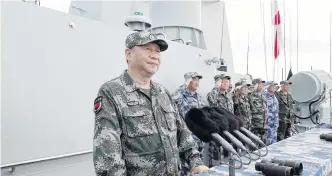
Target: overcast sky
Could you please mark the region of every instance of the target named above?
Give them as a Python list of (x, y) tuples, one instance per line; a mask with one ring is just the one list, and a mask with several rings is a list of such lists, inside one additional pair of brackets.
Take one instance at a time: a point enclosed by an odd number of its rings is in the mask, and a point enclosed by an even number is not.
[[(314, 69), (321, 69), (326, 71), (330, 71), (330, 15), (332, 12), (332, 0), (298, 0), (298, 30), (297, 27), (297, 0), (289, 0), (285, 1), (279, 0), (279, 7), (281, 14), (281, 19), (283, 34), (286, 38), (286, 63), (287, 73), (291, 62), (293, 73), (297, 73), (297, 56), (299, 61), (298, 66), (298, 71), (310, 70), (311, 66)], [(226, 13), (228, 21), (230, 33), (233, 56), (236, 72), (242, 73), (246, 73), (246, 66), (248, 35), (249, 32), (249, 73), (256, 77), (261, 77), (266, 80), (264, 44), (263, 35), (263, 23), (261, 14), (260, 1), (263, 5), (265, 22), (265, 35), (268, 75), (269, 80), (273, 80), (273, 67), (272, 44), (272, 35), (271, 6), (271, 0), (226, 0)], [(46, 7), (65, 12), (69, 11), (70, 0), (41, 0), (41, 5)], [(275, 80), (280, 81), (282, 76), (281, 69), (285, 67), (285, 53), (281, 52), (276, 64), (276, 72)], [(298, 52), (297, 49), (297, 33), (298, 35)], [(285, 32), (283, 26), (285, 23)], [(286, 9), (284, 12), (284, 5)]]

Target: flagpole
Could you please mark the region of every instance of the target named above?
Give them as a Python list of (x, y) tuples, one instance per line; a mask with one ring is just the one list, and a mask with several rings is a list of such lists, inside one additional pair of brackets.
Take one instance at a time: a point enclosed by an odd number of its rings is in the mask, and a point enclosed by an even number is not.
[(290, 69), (292, 69), (292, 19), (290, 15), (290, 26), (289, 24), (290, 32), (290, 62), (289, 60), (290, 64)]
[(221, 39), (221, 44), (220, 48), (221, 46), (220, 51), (220, 58), (222, 58), (223, 47), (223, 43), (224, 29), (224, 23), (225, 9), (225, 3), (223, 3), (223, 9), (222, 24)]
[(330, 27), (330, 31), (329, 29), (330, 33), (330, 69), (329, 70), (331, 74), (332, 70), (332, 13), (330, 13), (330, 19), (329, 17)]
[(249, 29), (248, 32), (248, 40), (247, 53), (247, 67), (246, 74), (249, 74)]
[[(272, 40), (271, 39), (272, 43), (272, 56), (273, 60), (272, 65), (273, 63), (273, 81), (275, 81), (275, 67), (276, 63), (275, 65), (274, 50), (274, 44), (273, 40), (274, 41), (273, 37), (274, 39), (273, 25), (270, 27), (272, 27), (271, 34), (272, 32), (271, 38)], [(273, 21), (273, 0), (271, 0), (271, 21), (272, 23), (270, 24), (274, 24)]]
[(299, 65), (298, 60), (299, 62), (298, 57), (298, 40), (299, 42), (298, 37), (298, 15), (299, 17), (298, 9), (299, 11), (298, 4), (298, 0), (295, 2), (297, 3), (296, 8), (297, 6), (297, 73), (298, 71), (298, 67)]
[[(330, 19), (329, 17), (330, 27), (330, 70), (329, 70), (331, 74), (332, 70), (332, 13), (330, 13)], [(330, 90), (329, 95), (330, 100), (329, 103), (329, 107), (331, 107), (332, 103), (332, 94)]]
[(261, 19), (263, 26), (263, 38), (264, 48), (265, 62), (265, 66), (266, 78), (266, 82), (268, 79), (268, 74), (267, 63), (267, 59), (266, 44), (266, 33), (265, 26), (266, 28), (265, 24), (265, 20), (264, 16), (265, 18), (264, 7), (262, 5), (262, 1), (260, 0), (260, 7), (261, 15)]
[[(286, 46), (286, 5), (285, 0), (283, 1), (284, 9), (284, 69), (285, 73), (284, 71), (285, 74), (284, 74), (286, 78), (286, 74), (287, 66), (286, 68), (287, 63)], [(282, 78), (283, 80), (285, 79), (283, 78)]]

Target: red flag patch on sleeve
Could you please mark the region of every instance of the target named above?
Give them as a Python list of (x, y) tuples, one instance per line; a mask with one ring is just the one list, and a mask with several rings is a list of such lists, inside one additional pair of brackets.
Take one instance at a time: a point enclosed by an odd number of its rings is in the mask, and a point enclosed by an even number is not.
[(94, 102), (94, 111), (96, 115), (99, 111), (100, 113), (100, 111), (102, 108), (102, 97), (100, 96), (96, 98)]

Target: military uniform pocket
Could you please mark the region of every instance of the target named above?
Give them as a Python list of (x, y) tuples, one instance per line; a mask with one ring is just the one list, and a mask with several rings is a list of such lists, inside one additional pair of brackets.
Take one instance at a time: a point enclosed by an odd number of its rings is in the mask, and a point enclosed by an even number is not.
[(153, 119), (152, 115), (138, 108), (125, 108), (123, 112), (123, 117), (125, 122), (126, 132), (128, 137), (139, 137), (148, 136), (154, 134), (158, 132)]
[(175, 111), (173, 107), (171, 106), (161, 105), (163, 106), (161, 106), (165, 114), (165, 118), (167, 125), (168, 129), (171, 131), (176, 131), (177, 129), (176, 122)]

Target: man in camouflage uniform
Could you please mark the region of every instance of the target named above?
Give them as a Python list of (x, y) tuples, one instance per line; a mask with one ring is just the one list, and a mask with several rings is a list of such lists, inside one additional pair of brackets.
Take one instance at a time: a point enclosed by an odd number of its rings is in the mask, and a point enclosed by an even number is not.
[(185, 81), (185, 85), (187, 86), (182, 86), (177, 90), (173, 93), (172, 98), (176, 104), (178, 108), (180, 116), (181, 114), (182, 118), (184, 118), (186, 113), (192, 108), (199, 108), (205, 106), (205, 103), (203, 98), (197, 92), (197, 91), (199, 87), (199, 80), (202, 79), (202, 76), (195, 72), (189, 72), (184, 75)]
[[(255, 92), (258, 86), (262, 80), (259, 78), (255, 79), (252, 79), (252, 83), (249, 87), (248, 90), (250, 95), (251, 92)], [(265, 81), (264, 82), (265, 84)]]
[(288, 138), (290, 135), (290, 129), (294, 122), (293, 116), (292, 114), (293, 106), (293, 102), (294, 102), (291, 95), (288, 93), (289, 85), (293, 84), (292, 83), (287, 81), (281, 81), (280, 84), (280, 90), (276, 93), (279, 104), (279, 120), (278, 137), (278, 141)]
[(240, 85), (236, 87), (237, 91), (237, 94), (233, 97), (234, 105), (234, 114), (243, 118), (245, 123), (244, 124), (246, 129), (250, 130), (251, 122), (251, 113), (250, 104), (248, 96), (248, 88), (250, 85), (243, 82)]
[(237, 99), (238, 101), (237, 97), (239, 96), (239, 87), (241, 84), (242, 83), (238, 82), (236, 83), (235, 84), (235, 88), (232, 95), (232, 98), (234, 106), (234, 112), (236, 108), (236, 107), (238, 104)]
[(229, 87), (227, 91), (228, 93), (233, 94), (233, 87), (231, 83), (230, 82)]
[(268, 126), (267, 141), (267, 145), (269, 145), (277, 142), (277, 135), (279, 123), (279, 103), (276, 97), (275, 93), (275, 89), (277, 84), (272, 81), (266, 82), (267, 90), (264, 94), (266, 98), (267, 102), (268, 112)]
[[(182, 117), (184, 119), (187, 112), (192, 108), (200, 108), (205, 106), (205, 103), (203, 98), (197, 92), (197, 91), (199, 87), (199, 82), (201, 78), (202, 80), (202, 76), (195, 72), (189, 72), (184, 75), (185, 81), (185, 86), (181, 86), (172, 96), (172, 98), (178, 107), (179, 113)], [(193, 135), (194, 140), (196, 141), (198, 146), (198, 150), (201, 154), (201, 159), (203, 153), (204, 143), (197, 138), (197, 137)], [(190, 170), (188, 165), (186, 162), (182, 161), (182, 174), (180, 175), (188, 175)]]
[(251, 122), (251, 129), (252, 133), (253, 133), (259, 137), (260, 137), (263, 142), (266, 143), (267, 127), (267, 104), (265, 96), (262, 94), (265, 87), (265, 81), (264, 81), (259, 78), (252, 80), (252, 83), (257, 85), (257, 87), (254, 91), (249, 94), (249, 100), (252, 117)]
[(230, 77), (225, 75), (226, 74), (222, 74), (220, 75), (216, 75), (214, 78), (216, 85), (212, 90), (212, 91), (207, 94), (207, 99), (210, 106), (214, 106), (221, 107), (226, 109), (230, 112), (234, 114), (233, 100), (232, 99), (231, 94), (227, 92), (227, 90), (229, 87), (229, 83)]
[(120, 76), (105, 83), (101, 86), (98, 92), (98, 97), (94, 100), (95, 123), (93, 146), (93, 160), (95, 169), (97, 176), (154, 175), (179, 175), (181, 166), (180, 157), (188, 162), (191, 170), (193, 174), (202, 172), (208, 169), (202, 162), (197, 151), (197, 146), (183, 120), (179, 115), (175, 104), (173, 104), (170, 94), (163, 86), (151, 81), (151, 77), (155, 74), (159, 67), (160, 63), (160, 52), (165, 51), (168, 47), (167, 42), (146, 31), (132, 33), (128, 36), (125, 43), (126, 47), (125, 54), (128, 65), (128, 69), (123, 72)]

